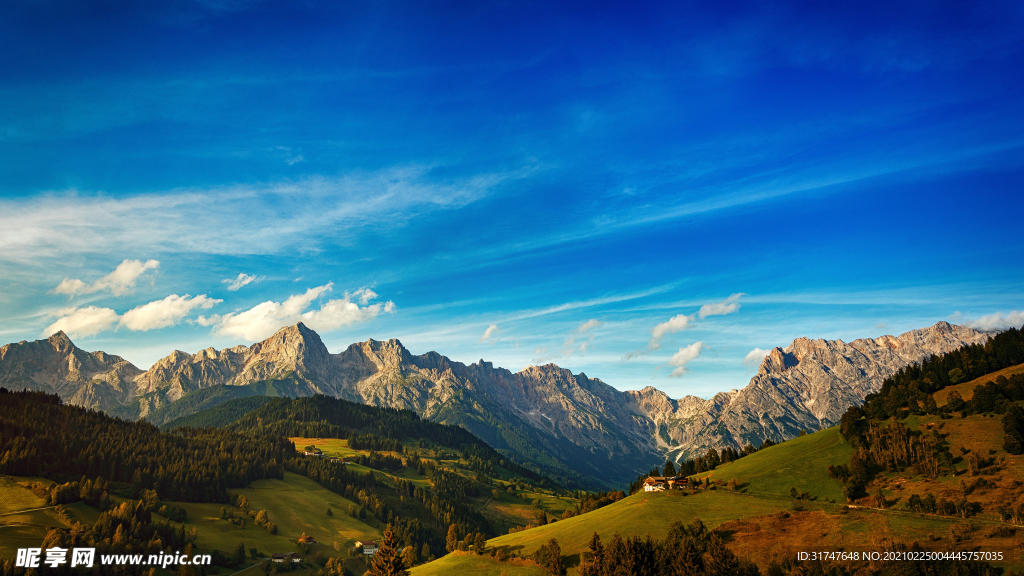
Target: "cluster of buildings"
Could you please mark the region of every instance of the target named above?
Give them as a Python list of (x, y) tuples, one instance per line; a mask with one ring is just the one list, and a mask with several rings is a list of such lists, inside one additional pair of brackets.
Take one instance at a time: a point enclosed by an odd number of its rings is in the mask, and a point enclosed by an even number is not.
[(643, 483), (643, 488), (645, 492), (660, 491), (678, 489), (685, 489), (690, 487), (689, 478), (684, 476), (667, 477), (663, 476), (648, 476)]
[(304, 450), (303, 455), (307, 457), (321, 457), (332, 463), (336, 463), (344, 465), (350, 464), (350, 462), (347, 458), (343, 458), (335, 456), (331, 456), (329, 457), (325, 456), (319, 448), (314, 448), (311, 450)]

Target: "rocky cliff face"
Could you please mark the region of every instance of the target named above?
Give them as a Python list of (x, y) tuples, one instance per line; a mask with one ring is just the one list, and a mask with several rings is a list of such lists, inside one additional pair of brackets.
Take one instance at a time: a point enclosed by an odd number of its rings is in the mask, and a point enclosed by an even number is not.
[(16, 390), (27, 389), (56, 393), (70, 403), (91, 407), (102, 407), (119, 405), (136, 394), (135, 379), (143, 372), (123, 358), (99, 352), (89, 353), (77, 348), (63, 332), (58, 332), (45, 340), (7, 344), (0, 348), (0, 386)]
[(747, 387), (702, 399), (690, 395), (676, 401), (653, 387), (623, 393), (599, 380), (548, 364), (512, 373), (482, 360), (468, 366), (432, 352), (415, 357), (396, 340), (363, 342), (331, 355), (317, 334), (301, 324), (283, 328), (263, 342), (216, 351), (210, 347), (193, 355), (177, 350), (143, 372), (117, 356), (79, 351), (62, 333), (37, 342), (12, 344), (0, 348), (0, 386), (54, 391), (71, 403), (107, 410), (128, 417), (141, 417), (194, 391), (216, 385), (274, 387), (278, 394), (306, 396), (319, 393), (380, 406), (410, 409), (430, 420), (463, 426), (500, 451), (515, 456), (565, 480), (619, 485), (668, 457), (690, 457), (717, 448), (791, 438), (803, 431), (834, 425), (849, 406), (862, 403), (866, 394), (879, 390), (883, 379), (911, 363), (970, 344), (984, 342), (989, 335), (943, 322), (900, 335), (850, 342), (798, 338), (789, 347), (772, 349)]
[(890, 336), (852, 341), (796, 339), (786, 348), (774, 348), (764, 359), (757, 373), (745, 388), (717, 395), (708, 401), (687, 397), (673, 405), (662, 403), (648, 411), (654, 421), (665, 424), (667, 436), (666, 447), (672, 455), (681, 458), (704, 454), (708, 449), (729, 446), (738, 448), (748, 443), (758, 444), (766, 438), (777, 440), (792, 438), (804, 430), (815, 430), (835, 425), (849, 406), (863, 403), (865, 396), (879, 390), (884, 379), (906, 366), (934, 355), (946, 353), (966, 345), (986, 342), (990, 335), (940, 321), (933, 326), (905, 333), (897, 337)]

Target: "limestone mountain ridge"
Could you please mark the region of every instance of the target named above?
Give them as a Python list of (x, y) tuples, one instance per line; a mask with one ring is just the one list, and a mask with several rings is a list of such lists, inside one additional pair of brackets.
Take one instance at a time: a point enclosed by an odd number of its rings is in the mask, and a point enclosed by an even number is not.
[(805, 431), (834, 425), (848, 406), (862, 403), (865, 395), (877, 390), (885, 378), (910, 363), (990, 338), (987, 334), (944, 323), (894, 336), (852, 341), (796, 339), (787, 348), (772, 348), (747, 386), (706, 399), (690, 396), (675, 400), (651, 386), (639, 391), (620, 391), (602, 381), (551, 364), (528, 367), (515, 373), (482, 360), (469, 366), (433, 352), (413, 356), (397, 339), (356, 343), (332, 355), (317, 334), (301, 323), (283, 328), (260, 343), (217, 350), (210, 348), (191, 354), (176, 350), (144, 372), (120, 357), (78, 349), (62, 332), (40, 341), (9, 344), (0, 349), (0, 386), (56, 392), (69, 403), (100, 409), (128, 418), (154, 418), (173, 403), (216, 387), (246, 394), (301, 396), (321, 394), (374, 405), (413, 410), (423, 418), (464, 427), (501, 452), (571, 484), (616, 486), (669, 457), (677, 459), (702, 454), (709, 449), (786, 439)]

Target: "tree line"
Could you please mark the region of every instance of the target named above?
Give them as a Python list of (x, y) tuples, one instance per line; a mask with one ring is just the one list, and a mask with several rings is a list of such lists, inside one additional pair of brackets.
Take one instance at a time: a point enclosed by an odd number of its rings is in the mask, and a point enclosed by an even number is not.
[(250, 437), (223, 430), (184, 429), (174, 434), (162, 433), (153, 425), (139, 421), (131, 422), (110, 418), (101, 412), (63, 404), (57, 395), (29, 391), (13, 392), (0, 387), (0, 472), (20, 476), (42, 476), (61, 482), (77, 480), (83, 476), (128, 484), (128, 497), (138, 498), (144, 490), (155, 490), (161, 499), (195, 502), (228, 502), (230, 488), (243, 487), (258, 479), (283, 477), (283, 460), (294, 456), (294, 445), (285, 438), (264, 436)]
[[(884, 381), (879, 392), (867, 395), (863, 406), (850, 408), (842, 418), (856, 420), (864, 417), (883, 420), (893, 416), (904, 416), (909, 414), (938, 413), (932, 394), (949, 386), (973, 380), (1009, 367), (1024, 363), (1024, 332), (1018, 329), (1011, 329), (994, 336), (983, 344), (968, 345), (948, 353), (931, 357), (919, 363), (909, 365)], [(1021, 385), (1018, 380), (1012, 388), (1008, 387), (997, 393), (1018, 395)], [(984, 399), (976, 405), (979, 409), (987, 406), (988, 391), (983, 391)]]

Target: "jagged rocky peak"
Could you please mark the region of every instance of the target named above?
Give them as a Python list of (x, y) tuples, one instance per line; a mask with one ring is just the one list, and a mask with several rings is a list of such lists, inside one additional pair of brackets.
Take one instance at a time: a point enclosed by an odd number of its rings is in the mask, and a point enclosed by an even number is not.
[(75, 349), (76, 347), (67, 335), (61, 330), (49, 336), (47, 340), (54, 350), (60, 352), (67, 352)]
[(268, 338), (260, 342), (253, 344), (250, 348), (251, 353), (255, 355), (261, 354), (265, 355), (269, 354), (286, 357), (290, 359), (325, 358), (329, 356), (329, 352), (317, 333), (305, 326), (301, 321), (294, 325), (284, 327)]
[(360, 351), (362, 356), (375, 364), (378, 369), (398, 366), (411, 360), (411, 355), (398, 339), (391, 339), (384, 341), (369, 339), (365, 342), (351, 345), (347, 351)]
[[(801, 357), (807, 355), (805, 349), (802, 354), (787, 353), (783, 348), (775, 347), (766, 355), (759, 369), (759, 374), (771, 372), (782, 372), (798, 364)], [(790, 346), (791, 348), (795, 345), (796, 341)], [(807, 340), (806, 338), (801, 340)]]

